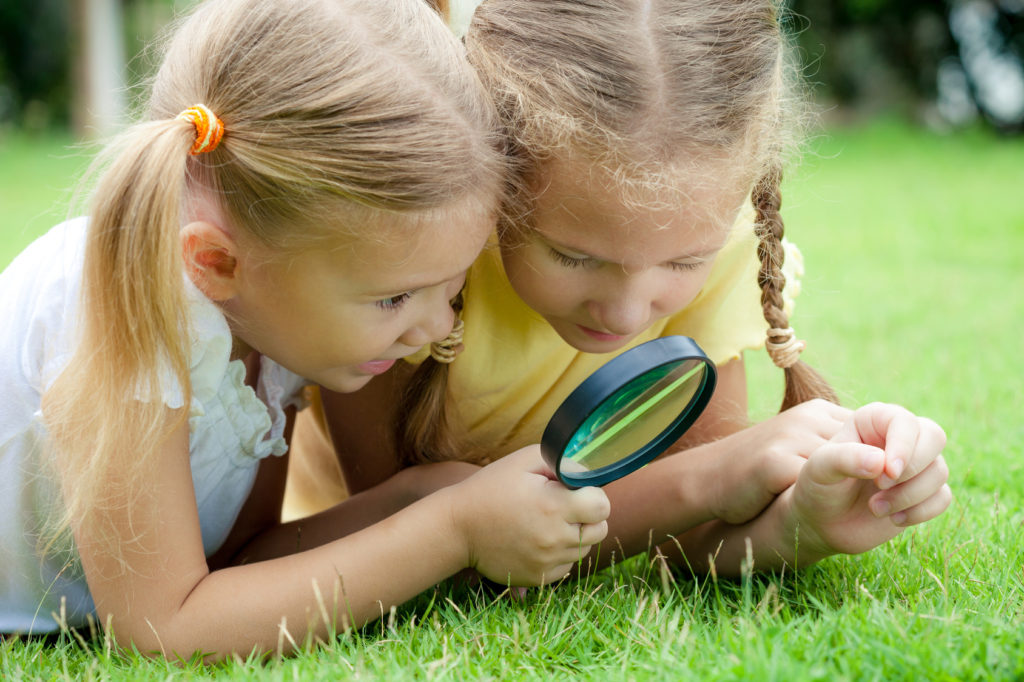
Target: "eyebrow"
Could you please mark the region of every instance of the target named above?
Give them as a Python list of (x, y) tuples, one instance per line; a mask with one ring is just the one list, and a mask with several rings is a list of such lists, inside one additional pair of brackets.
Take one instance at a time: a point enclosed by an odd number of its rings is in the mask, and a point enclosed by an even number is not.
[(401, 286), (397, 288), (389, 288), (385, 290), (377, 290), (368, 292), (364, 292), (364, 296), (378, 298), (399, 295), (413, 292), (434, 287), (468, 274), (468, 269), (466, 269), (435, 281), (419, 283), (413, 282), (406, 286)]

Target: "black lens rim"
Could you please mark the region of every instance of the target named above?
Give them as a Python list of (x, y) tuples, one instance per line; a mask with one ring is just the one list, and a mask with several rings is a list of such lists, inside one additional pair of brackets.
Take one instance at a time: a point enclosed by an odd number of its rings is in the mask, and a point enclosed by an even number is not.
[[(549, 420), (541, 439), (541, 454), (561, 481), (568, 487), (602, 486), (643, 466), (662, 453), (682, 436), (706, 408), (717, 384), (717, 369), (693, 338), (672, 334), (649, 341), (624, 352), (603, 365), (577, 387), (563, 402)], [(561, 469), (561, 461), (566, 448), (578, 430), (601, 404), (635, 378), (666, 364), (684, 362), (688, 360), (696, 360), (705, 363), (702, 382), (690, 404), (664, 429), (643, 447), (616, 463), (595, 471), (580, 473), (564, 473)]]

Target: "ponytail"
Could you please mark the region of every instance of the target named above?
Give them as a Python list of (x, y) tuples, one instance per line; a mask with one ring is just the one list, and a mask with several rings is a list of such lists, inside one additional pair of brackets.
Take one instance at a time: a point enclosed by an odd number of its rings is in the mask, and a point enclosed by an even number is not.
[(171, 431), (187, 419), (185, 409), (168, 425), (161, 390), (170, 372), (180, 385), (185, 407), (190, 403), (188, 325), (179, 236), (188, 153), (196, 135), (192, 124), (176, 119), (139, 124), (119, 139), (93, 167), (106, 167), (95, 190), (85, 248), (77, 347), (70, 361), (42, 398), (42, 409), (65, 490), (65, 508), (50, 537), (51, 543), (68, 525), (68, 519), (100, 519), (107, 504), (122, 505), (131, 488), (110, 488), (112, 481), (129, 482)]
[(774, 363), (785, 371), (785, 392), (780, 411), (819, 397), (837, 404), (838, 399), (830, 386), (817, 372), (798, 357), (804, 343), (796, 339), (784, 309), (782, 294), (786, 279), (781, 269), (784, 259), (782, 240), (785, 228), (780, 214), (781, 198), (781, 170), (776, 164), (757, 182), (751, 199), (757, 213), (755, 230), (758, 238), (758, 254), (761, 265), (758, 276), (763, 313), (769, 327), (766, 345)]

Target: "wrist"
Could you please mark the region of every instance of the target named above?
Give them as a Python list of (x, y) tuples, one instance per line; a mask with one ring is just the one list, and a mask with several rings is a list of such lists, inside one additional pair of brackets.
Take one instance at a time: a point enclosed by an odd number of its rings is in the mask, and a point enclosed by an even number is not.
[(684, 505), (694, 511), (691, 520), (692, 526), (715, 520), (726, 518), (722, 486), (731, 474), (723, 470), (723, 456), (716, 444), (707, 444), (676, 453), (671, 456), (673, 469), (670, 473), (671, 479), (677, 482), (674, 488), (677, 497), (676, 504)]
[(769, 509), (773, 524), (777, 529), (775, 536), (779, 540), (776, 550), (787, 563), (796, 568), (807, 567), (831, 555), (811, 524), (804, 519), (793, 503), (794, 489), (791, 487), (778, 496)]
[(460, 493), (463, 486), (459, 484), (455, 484), (430, 493), (423, 499), (435, 502), (442, 506), (443, 512), (439, 515), (445, 537), (450, 538), (449, 543), (458, 564), (457, 570), (475, 567), (476, 561), (473, 555), (470, 526), (471, 518), (467, 513), (472, 505), (466, 505), (466, 496)]

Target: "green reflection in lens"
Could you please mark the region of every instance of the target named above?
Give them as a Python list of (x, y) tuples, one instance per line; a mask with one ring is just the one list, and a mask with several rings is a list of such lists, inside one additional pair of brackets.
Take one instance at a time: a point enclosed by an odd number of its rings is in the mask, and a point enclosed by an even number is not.
[[(562, 464), (564, 469), (567, 458), (575, 465), (567, 468), (574, 470), (592, 471), (617, 462), (634, 452), (662, 432), (692, 401), (700, 381), (694, 381), (703, 377), (705, 365), (702, 361), (689, 360), (680, 364), (667, 364), (656, 368), (634, 379), (606, 400), (579, 428), (564, 450)], [(597, 450), (629, 427), (637, 425), (639, 420), (687, 382), (693, 382), (690, 390), (679, 395), (687, 401), (682, 407), (671, 410), (661, 423), (638, 434), (641, 440), (625, 449), (617, 448), (618, 452), (606, 452), (587, 461)]]

